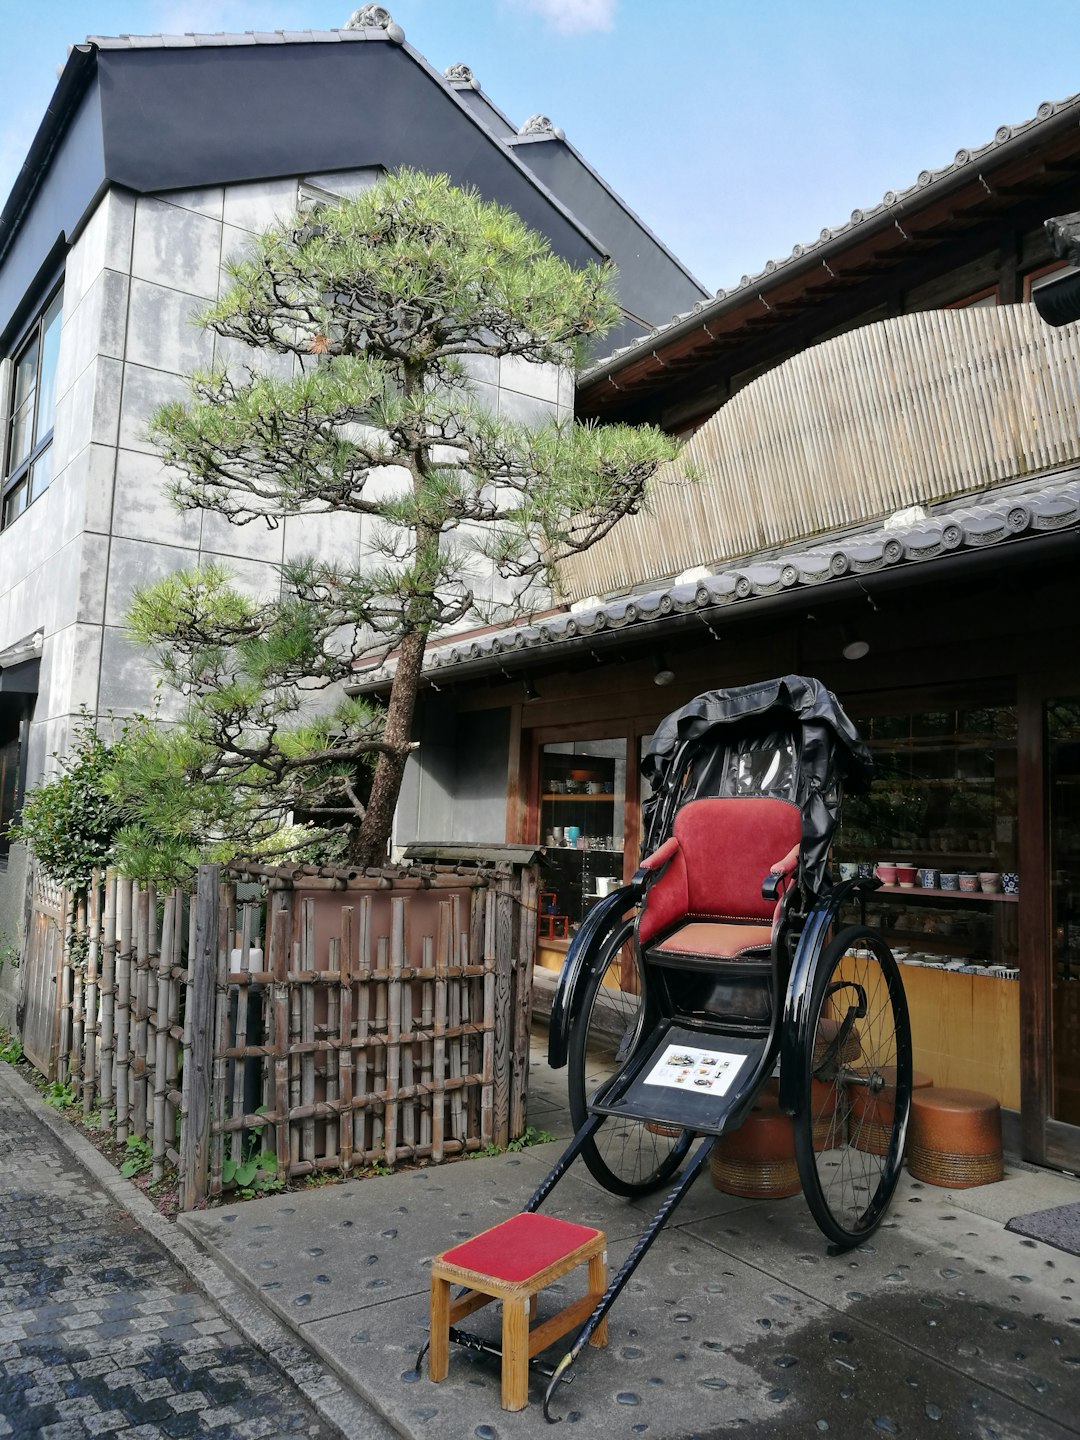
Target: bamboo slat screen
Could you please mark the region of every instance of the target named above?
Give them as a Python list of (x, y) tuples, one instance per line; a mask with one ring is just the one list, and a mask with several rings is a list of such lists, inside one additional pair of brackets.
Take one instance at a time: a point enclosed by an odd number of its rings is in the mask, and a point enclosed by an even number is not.
[[(609, 594), (702, 565), (713, 565), (890, 515), (908, 506), (936, 502), (1074, 462), (1080, 457), (1080, 323), (1052, 329), (1040, 320), (1032, 304), (928, 311), (880, 321), (810, 348), (759, 377), (731, 399), (688, 441), (681, 458), (655, 478), (649, 513), (626, 518), (601, 543), (564, 565), (561, 576), (570, 599)], [(699, 478), (690, 484), (680, 477), (690, 466)]]
[(73, 1089), (83, 1114), (122, 1143), (132, 1136), (151, 1144), (154, 1180), (177, 1164), (185, 1209), (224, 1192), (236, 1168), (256, 1154), (274, 1156), (266, 1170), (280, 1180), (414, 1160), (437, 1161), (514, 1139), (524, 1131), (537, 880), (530, 867), (429, 866), (408, 876), (265, 870), (242, 877), (265, 885), (256, 898), (237, 901), (237, 885), (217, 877), (193, 899), (177, 891), (165, 895), (111, 873), (69, 902), (58, 986), (58, 1080)]

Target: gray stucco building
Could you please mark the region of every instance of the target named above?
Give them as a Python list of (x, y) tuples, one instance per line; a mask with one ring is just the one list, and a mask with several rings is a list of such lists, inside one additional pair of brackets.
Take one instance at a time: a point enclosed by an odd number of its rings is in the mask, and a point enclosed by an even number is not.
[[(608, 343), (624, 342), (704, 298), (698, 284), (544, 117), (534, 115), (518, 132), (460, 64), (441, 76), (414, 50), (382, 7), (367, 5), (341, 31), (94, 38), (74, 47), (0, 221), (0, 405), (4, 439), (0, 532), (0, 831), (28, 788), (48, 772), (83, 707), (97, 716), (145, 711), (155, 702), (154, 671), (125, 637), (123, 618), (133, 589), (177, 568), (219, 559), (254, 593), (275, 590), (281, 560), (300, 553), (359, 555), (364, 530), (334, 517), (290, 516), (275, 530), (233, 527), (216, 515), (174, 512), (163, 493), (163, 468), (146, 434), (147, 418), (160, 403), (181, 393), (184, 373), (212, 362), (244, 360), (239, 348), (197, 327), (191, 319), (223, 290), (223, 262), (268, 224), (310, 200), (348, 194), (403, 163), (449, 177), (513, 208), (574, 263), (609, 256), (617, 263), (625, 322)], [(476, 373), (493, 406), (517, 417), (564, 417), (573, 409), (573, 377), (504, 360)], [(0, 838), (0, 938), (18, 941), (27, 888), (25, 856)], [(0, 1024), (11, 1017), (11, 975), (0, 971)]]

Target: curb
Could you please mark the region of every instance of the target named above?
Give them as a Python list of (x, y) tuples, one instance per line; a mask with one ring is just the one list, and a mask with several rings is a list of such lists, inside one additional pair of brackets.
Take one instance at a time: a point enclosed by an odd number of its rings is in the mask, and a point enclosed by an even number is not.
[(106, 1191), (112, 1201), (125, 1211), (162, 1246), (208, 1300), (240, 1335), (297, 1388), (320, 1417), (348, 1440), (396, 1440), (400, 1434), (364, 1398), (349, 1387), (297, 1335), (278, 1320), (249, 1290), (236, 1284), (216, 1262), (160, 1214), (142, 1192), (119, 1174), (82, 1133), (61, 1119), (8, 1063), (0, 1063), (0, 1087), (38, 1119), (73, 1159)]

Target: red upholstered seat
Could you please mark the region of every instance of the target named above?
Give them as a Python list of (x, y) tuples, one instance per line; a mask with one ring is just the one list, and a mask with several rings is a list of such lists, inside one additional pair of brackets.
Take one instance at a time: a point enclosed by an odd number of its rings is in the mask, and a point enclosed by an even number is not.
[[(769, 946), (777, 902), (762, 897), (762, 882), (785, 861), (796, 862), (802, 827), (801, 812), (795, 803), (771, 797), (706, 798), (685, 804), (676, 815), (671, 838), (658, 850), (655, 863), (663, 867), (649, 886), (638, 929), (639, 944), (660, 955), (691, 954), (726, 959)], [(649, 857), (642, 864), (650, 869)]]
[(596, 1237), (601, 1233), (595, 1229), (539, 1213), (520, 1213), (461, 1244), (446, 1251), (439, 1257), (443, 1262), (510, 1283), (524, 1282)]

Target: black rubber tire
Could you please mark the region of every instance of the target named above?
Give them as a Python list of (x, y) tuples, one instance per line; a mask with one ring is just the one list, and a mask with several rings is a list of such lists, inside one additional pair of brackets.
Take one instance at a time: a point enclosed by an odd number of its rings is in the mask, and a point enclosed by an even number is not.
[[(901, 1172), (912, 1086), (912, 1054), (908, 1012), (899, 967), (878, 931), (855, 924), (840, 932), (821, 952), (811, 973), (805, 1037), (798, 1058), (803, 1102), (794, 1115), (795, 1150), (805, 1197), (818, 1227), (835, 1246), (846, 1250), (866, 1240), (883, 1220)], [(866, 1104), (865, 1095), (878, 1096), (888, 1086), (883, 1102)]]
[[(638, 992), (624, 991), (618, 985), (621, 943), (630, 939), (633, 927), (629, 921), (612, 934), (584, 979), (570, 1027), (568, 1054), (569, 1107), (575, 1131), (588, 1119), (590, 1096), (600, 1096), (615, 1072), (632, 1053), (645, 1030), (646, 1000), (640, 962), (636, 960)], [(646, 1194), (667, 1182), (683, 1162), (693, 1140), (693, 1132), (665, 1133), (647, 1128), (643, 1122), (608, 1116), (582, 1148), (581, 1157), (593, 1177), (610, 1193), (630, 1197)], [(604, 985), (605, 976), (613, 979), (614, 984)]]

